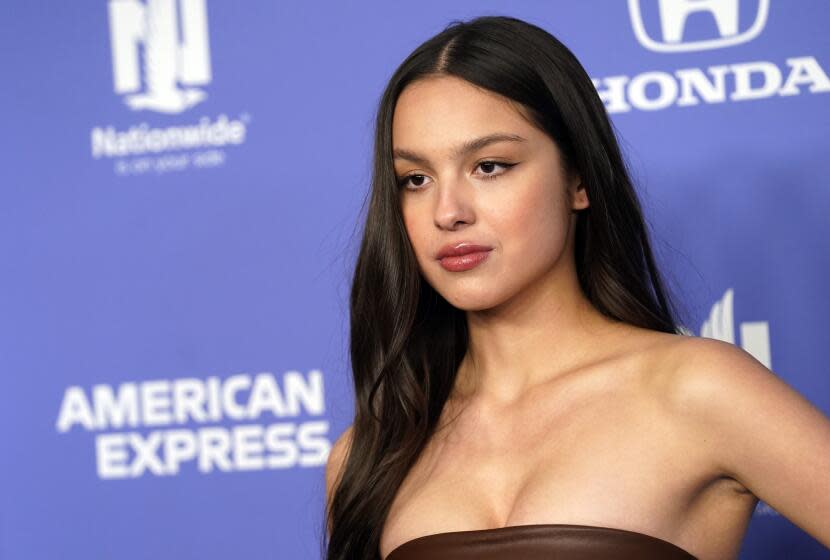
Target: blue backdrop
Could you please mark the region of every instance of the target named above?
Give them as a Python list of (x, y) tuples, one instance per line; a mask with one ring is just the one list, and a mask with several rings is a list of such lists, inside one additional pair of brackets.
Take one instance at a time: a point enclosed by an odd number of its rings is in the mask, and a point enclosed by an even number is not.
[[(24, 1), (3, 3), (0, 59), (3, 124), (0, 220), (0, 436), (0, 557), (4, 559), (109, 558), (289, 559), (319, 557), (326, 459), (331, 444), (352, 419), (347, 300), (364, 199), (369, 185), (373, 113), (388, 76), (412, 49), (453, 20), (498, 13), (526, 19), (551, 31), (576, 53), (604, 98), (639, 188), (660, 262), (691, 316), (689, 331), (742, 345), (828, 415), (830, 386), (826, 365), (830, 219), (828, 185), (830, 4), (821, 0), (721, 0), (689, 12), (689, 0), (658, 1), (548, 2), (441, 1), (344, 3), (194, 0)], [(829, 558), (827, 549), (760, 501), (741, 552), (741, 558)]]

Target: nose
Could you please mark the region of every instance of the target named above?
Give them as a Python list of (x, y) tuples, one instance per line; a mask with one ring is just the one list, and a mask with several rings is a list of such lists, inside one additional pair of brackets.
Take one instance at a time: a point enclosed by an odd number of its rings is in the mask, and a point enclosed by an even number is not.
[(434, 222), (438, 228), (446, 230), (453, 231), (470, 224), (474, 223), (475, 217), (472, 201), (472, 194), (468, 191), (471, 187), (464, 180), (440, 183), (435, 190), (437, 197), (435, 201)]

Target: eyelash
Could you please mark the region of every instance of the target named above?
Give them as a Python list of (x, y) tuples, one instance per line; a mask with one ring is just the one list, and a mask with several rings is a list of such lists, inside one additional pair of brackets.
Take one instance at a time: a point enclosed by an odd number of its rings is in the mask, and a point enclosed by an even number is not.
[[(493, 164), (506, 168), (501, 173), (495, 174), (484, 174), (483, 179), (488, 180), (496, 179), (505, 173), (511, 168), (517, 164), (513, 163), (510, 163), (493, 160), (480, 161), (476, 166), (477, 169), (480, 165)], [(423, 174), (409, 174), (399, 178), (397, 182), (399, 188), (406, 188), (409, 190), (420, 190), (423, 186), (412, 188), (405, 187), (406, 183), (413, 177), (423, 177)]]

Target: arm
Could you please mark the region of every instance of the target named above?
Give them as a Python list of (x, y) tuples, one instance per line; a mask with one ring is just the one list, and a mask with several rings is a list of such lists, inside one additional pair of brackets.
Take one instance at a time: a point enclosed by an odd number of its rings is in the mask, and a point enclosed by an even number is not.
[(741, 348), (725, 342), (706, 338), (691, 338), (683, 345), (683, 359), (672, 382), (668, 402), (673, 414), (692, 429), (714, 454), (724, 472), (741, 483), (755, 495), (830, 549), (830, 420), (805, 398)]
[(339, 480), (344, 462), (351, 444), (352, 430), (352, 426), (349, 426), (337, 440), (333, 445), (328, 458), (325, 471), (326, 487), (327, 530), (330, 534), (331, 528), (330, 518), (328, 514), (330, 502)]

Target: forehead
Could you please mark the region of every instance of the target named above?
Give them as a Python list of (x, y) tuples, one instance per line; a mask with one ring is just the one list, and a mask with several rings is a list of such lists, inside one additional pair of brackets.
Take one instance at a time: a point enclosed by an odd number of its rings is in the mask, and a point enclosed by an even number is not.
[(422, 79), (408, 85), (400, 94), (393, 114), (392, 133), (393, 147), (425, 151), (448, 149), (473, 136), (480, 136), (496, 131), (512, 132), (530, 139), (535, 129), (520, 112), (519, 105), (493, 92), (487, 91), (452, 75)]

